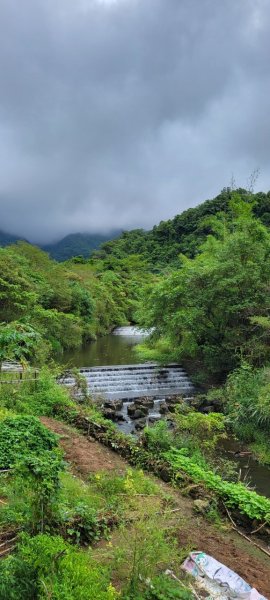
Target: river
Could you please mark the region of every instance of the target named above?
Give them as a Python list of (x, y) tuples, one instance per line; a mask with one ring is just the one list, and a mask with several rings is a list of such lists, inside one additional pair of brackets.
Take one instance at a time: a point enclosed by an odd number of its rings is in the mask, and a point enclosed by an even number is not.
[[(115, 332), (93, 341), (83, 348), (78, 350), (64, 352), (59, 361), (67, 366), (80, 367), (139, 364), (141, 361), (136, 354), (134, 346), (144, 340), (145, 336), (135, 328), (131, 327), (119, 328)], [(230, 438), (225, 445), (224, 450), (224, 455), (228, 458), (232, 459), (238, 466), (241, 471), (241, 477), (249, 482), (251, 486), (256, 488), (256, 491), (270, 498), (270, 470), (266, 467), (258, 463), (255, 459), (250, 456), (243, 456), (241, 457), (233, 456), (233, 452), (239, 451), (239, 444)]]
[(86, 346), (78, 350), (64, 352), (60, 359), (61, 364), (65, 364), (69, 366), (78, 367), (87, 367), (100, 366), (138, 364), (141, 362), (134, 351), (135, 345), (144, 339), (145, 335), (134, 335), (134, 328), (121, 328), (124, 334), (117, 335), (112, 333), (108, 335), (101, 337), (96, 340), (91, 342)]

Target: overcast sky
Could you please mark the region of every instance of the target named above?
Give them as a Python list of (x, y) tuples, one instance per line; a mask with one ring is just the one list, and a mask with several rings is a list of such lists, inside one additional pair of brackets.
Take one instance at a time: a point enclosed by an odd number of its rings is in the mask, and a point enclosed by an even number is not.
[(232, 172), (238, 185), (244, 187), (251, 172), (258, 166), (261, 173), (256, 188), (266, 191), (270, 188), (270, 0), (0, 0), (0, 229), (23, 235), (32, 241), (48, 242), (71, 232), (100, 231), (117, 228), (149, 227), (213, 196), (230, 183)]

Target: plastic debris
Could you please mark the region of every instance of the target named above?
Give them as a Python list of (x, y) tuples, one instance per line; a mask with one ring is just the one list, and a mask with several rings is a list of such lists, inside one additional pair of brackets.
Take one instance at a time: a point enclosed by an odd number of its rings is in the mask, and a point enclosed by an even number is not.
[(183, 564), (183, 569), (195, 578), (199, 589), (207, 591), (210, 595), (208, 600), (267, 600), (246, 582), (236, 573), (212, 557), (202, 552), (191, 552)]

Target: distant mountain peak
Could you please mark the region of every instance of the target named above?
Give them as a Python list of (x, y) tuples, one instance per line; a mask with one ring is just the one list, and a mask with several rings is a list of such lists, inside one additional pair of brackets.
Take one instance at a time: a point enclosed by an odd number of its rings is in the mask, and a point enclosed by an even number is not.
[[(93, 250), (97, 250), (101, 244), (117, 237), (121, 234), (121, 230), (113, 230), (106, 234), (102, 233), (70, 233), (55, 243), (43, 245), (41, 244), (34, 244), (43, 250), (49, 253), (51, 257), (58, 261), (64, 261), (76, 256), (80, 255), (87, 259)], [(15, 243), (24, 238), (13, 235), (3, 231), (0, 231), (0, 246), (4, 247)]]

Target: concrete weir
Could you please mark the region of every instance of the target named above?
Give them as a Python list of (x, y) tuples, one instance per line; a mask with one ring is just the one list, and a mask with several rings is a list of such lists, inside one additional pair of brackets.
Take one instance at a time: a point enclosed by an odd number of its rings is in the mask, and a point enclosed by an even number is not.
[[(86, 377), (89, 393), (94, 397), (101, 397), (107, 400), (114, 400), (123, 399), (130, 400), (138, 398), (147, 397), (165, 398), (169, 396), (180, 395), (184, 397), (190, 397), (194, 390), (193, 386), (183, 368), (177, 364), (169, 364), (165, 366), (161, 366), (154, 363), (142, 364), (81, 368), (80, 373)], [(68, 386), (73, 386), (75, 382), (73, 376), (67, 376), (62, 382)]]

